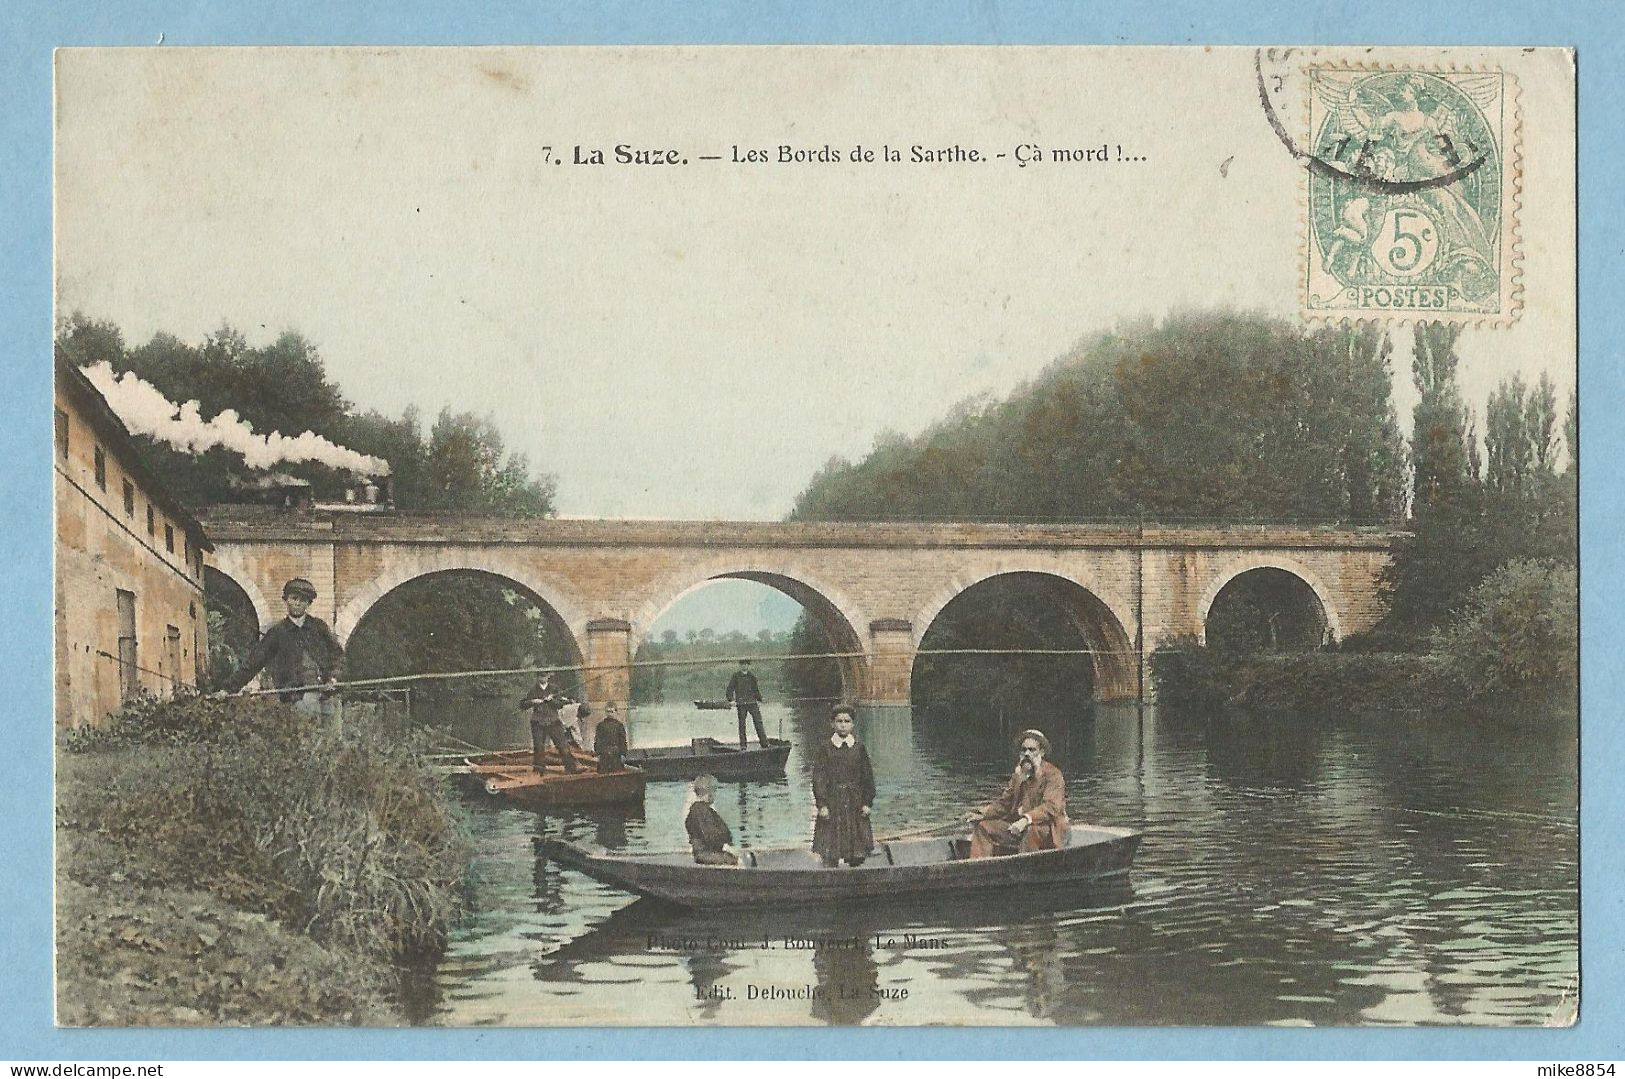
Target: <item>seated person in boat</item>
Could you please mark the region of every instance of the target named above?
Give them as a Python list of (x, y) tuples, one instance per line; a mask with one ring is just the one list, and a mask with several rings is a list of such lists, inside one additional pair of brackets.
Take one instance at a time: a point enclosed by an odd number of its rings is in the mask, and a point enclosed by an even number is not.
[(870, 816), (877, 789), (866, 748), (854, 736), (855, 709), (842, 704), (831, 711), (831, 738), (820, 741), (812, 759), (812, 786), (817, 812), (812, 849), (821, 856), (826, 867), (834, 867), (843, 859), (851, 866), (861, 865), (874, 847)]
[(624, 770), (623, 757), (628, 747), (626, 728), (617, 715), (616, 704), (610, 703), (605, 706), (605, 717), (597, 724), (593, 737), (593, 751), (597, 758), (598, 772), (613, 772)]
[(702, 774), (694, 780), (692, 787), (695, 799), (688, 809), (685, 825), (695, 862), (704, 865), (719, 865), (738, 866), (739, 858), (731, 849), (732, 839), (731, 830), (712, 805), (716, 787), (716, 779), (708, 774)]
[(530, 723), (533, 747), (533, 765), (539, 772), (544, 770), (547, 744), (550, 740), (561, 758), (564, 770), (569, 773), (576, 772), (578, 768), (560, 712), (568, 704), (574, 704), (555, 687), (550, 674), (544, 674), (520, 703), (520, 707), (531, 711)]
[(1042, 731), (1025, 730), (1018, 739), (1019, 761), (1004, 791), (980, 812), (968, 818), (976, 823), (971, 835), (970, 858), (1058, 848), (1065, 844), (1069, 826), (1065, 798), (1065, 782), (1061, 771), (1046, 759), (1050, 752), (1050, 743)]

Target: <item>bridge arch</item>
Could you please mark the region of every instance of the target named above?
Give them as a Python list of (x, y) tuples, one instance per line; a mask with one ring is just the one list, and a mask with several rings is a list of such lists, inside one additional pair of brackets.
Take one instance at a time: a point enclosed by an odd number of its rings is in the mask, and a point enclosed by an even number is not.
[(588, 620), (582, 609), (559, 584), (537, 570), (528, 560), (501, 550), (484, 549), (471, 553), (448, 548), (395, 561), (352, 594), (336, 616), (333, 628), (341, 643), (348, 643), (350, 636), (377, 602), (396, 588), (418, 578), (445, 572), (477, 572), (505, 579), (527, 593), (553, 615), (576, 662), (581, 661)]
[[(842, 592), (794, 561), (721, 556), (686, 565), (657, 582), (631, 619), (630, 652), (634, 654), (656, 620), (682, 598), (716, 580), (745, 580), (771, 587), (793, 599), (813, 616), (839, 653), (866, 653), (866, 643), (859, 629), (869, 624), (864, 612)], [(865, 691), (865, 659), (856, 656), (839, 659), (844, 695), (856, 701)]]
[(258, 587), (255, 576), (244, 563), (231, 552), (217, 549), (208, 560), (205, 568), (215, 570), (242, 591), (253, 609), (258, 631), (263, 633), (279, 616), (281, 612), (272, 606)]
[(1138, 661), (1130, 628), (1134, 623), (1129, 604), (1096, 581), (1071, 569), (1040, 560), (1006, 562), (979, 573), (956, 576), (933, 596), (914, 621), (915, 649), (921, 646), (928, 630), (951, 601), (980, 585), (1006, 577), (1045, 579), (1053, 583), (1057, 597), (1067, 606), (1071, 620), (1094, 654), (1090, 657), (1093, 670), (1095, 697), (1102, 700), (1134, 699), (1138, 692)]
[(1310, 589), (1318, 602), (1324, 619), (1328, 641), (1336, 641), (1342, 637), (1342, 620), (1331, 593), (1317, 573), (1304, 562), (1279, 553), (1255, 552), (1231, 558), (1216, 570), (1197, 607), (1198, 639), (1206, 644), (1208, 618), (1215, 602), (1226, 586), (1246, 573), (1262, 569), (1280, 570), (1295, 577)]

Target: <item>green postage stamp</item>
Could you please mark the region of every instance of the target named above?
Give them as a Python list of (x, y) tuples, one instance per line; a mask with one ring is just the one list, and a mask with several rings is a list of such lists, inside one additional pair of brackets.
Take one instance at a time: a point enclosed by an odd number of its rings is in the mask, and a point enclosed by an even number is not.
[(1521, 184), (1515, 80), (1502, 70), (1379, 69), (1346, 65), (1310, 66), (1305, 222), (1304, 309), (1311, 315), (1507, 323), (1517, 318), (1520, 299), (1516, 214)]

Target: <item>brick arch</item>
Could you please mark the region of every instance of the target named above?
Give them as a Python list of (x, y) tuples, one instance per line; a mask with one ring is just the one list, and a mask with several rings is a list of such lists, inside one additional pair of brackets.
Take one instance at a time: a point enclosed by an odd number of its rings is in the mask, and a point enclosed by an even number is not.
[(278, 618), (277, 612), (260, 590), (254, 575), (244, 563), (232, 552), (217, 550), (209, 558), (208, 565), (226, 577), (243, 590), (253, 608), (254, 617), (262, 634)]
[[(792, 598), (813, 614), (838, 641), (838, 651), (865, 651), (867, 646), (863, 631), (870, 624), (867, 616), (843, 591), (796, 561), (724, 555), (697, 562), (690, 562), (656, 582), (631, 619), (631, 649), (634, 654), (659, 616), (687, 595), (712, 582), (726, 579), (747, 580), (772, 587)], [(862, 690), (864, 664), (861, 659), (840, 660), (843, 682), (847, 696), (855, 697)]]
[(424, 576), (449, 571), (474, 571), (505, 578), (527, 592), (553, 614), (576, 663), (582, 662), (588, 617), (558, 582), (539, 572), (529, 560), (502, 550), (474, 550), (438, 549), (409, 558), (392, 560), (385, 569), (350, 595), (335, 619), (333, 628), (342, 643), (347, 643), (351, 634), (378, 601), (399, 586)]
[(1094, 579), (1065, 566), (1043, 559), (1000, 560), (997, 564), (980, 571), (955, 575), (921, 610), (914, 622), (914, 646), (919, 649), (929, 628), (951, 601), (970, 589), (996, 578), (1015, 575), (1047, 577), (1063, 585), (1068, 594), (1061, 597), (1074, 605), (1074, 622), (1092, 648), (1101, 650), (1091, 657), (1097, 699), (1131, 699), (1138, 694), (1137, 659), (1129, 627), (1135, 624), (1127, 602)]
[(1332, 598), (1332, 594), (1315, 571), (1305, 563), (1289, 556), (1275, 553), (1256, 552), (1237, 556), (1224, 563), (1214, 574), (1197, 607), (1198, 639), (1206, 643), (1206, 624), (1213, 605), (1223, 588), (1242, 574), (1260, 569), (1277, 569), (1291, 574), (1310, 588), (1320, 605), (1329, 638), (1334, 641), (1341, 638), (1342, 617)]

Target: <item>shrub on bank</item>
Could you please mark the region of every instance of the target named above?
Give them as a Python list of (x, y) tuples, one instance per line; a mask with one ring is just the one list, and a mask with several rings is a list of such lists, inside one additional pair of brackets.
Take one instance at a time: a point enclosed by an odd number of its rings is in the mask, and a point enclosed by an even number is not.
[[(212, 893), (238, 909), (266, 914), (328, 947), (392, 960), (442, 946), (457, 903), (466, 862), (465, 844), (441, 785), (423, 762), (421, 737), (352, 722), (339, 734), (269, 698), (212, 700), (197, 699), (134, 703), (98, 730), (65, 735), (58, 784), (58, 826), (90, 833), (114, 848), (123, 873), (136, 883), (193, 888)], [(63, 864), (65, 875), (98, 884), (95, 865)]]
[(1471, 593), (1463, 615), (1439, 638), (1438, 649), (1447, 656), (1457, 679), (1474, 699), (1524, 691), (1534, 686), (1548, 685), (1572, 692), (1578, 676), (1579, 627), (1577, 570), (1573, 567), (1538, 561), (1513, 561), (1502, 566)]

